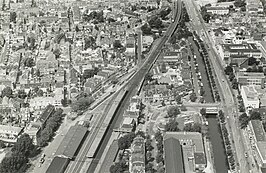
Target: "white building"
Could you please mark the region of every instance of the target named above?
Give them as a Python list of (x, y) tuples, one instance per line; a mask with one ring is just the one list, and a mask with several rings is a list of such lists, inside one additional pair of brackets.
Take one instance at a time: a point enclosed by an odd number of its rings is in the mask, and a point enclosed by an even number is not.
[(242, 96), (245, 108), (259, 108), (259, 104), (260, 104), (258, 93), (255, 88), (254, 86), (242, 86), (241, 89), (241, 96)]
[(207, 12), (210, 13), (220, 15), (224, 15), (229, 13), (229, 9), (225, 7), (215, 6), (213, 7), (207, 7)]
[(21, 127), (17, 127), (6, 125), (0, 125), (0, 140), (4, 141), (5, 142), (15, 143), (16, 142), (18, 137), (21, 133), (22, 132), (22, 128)]

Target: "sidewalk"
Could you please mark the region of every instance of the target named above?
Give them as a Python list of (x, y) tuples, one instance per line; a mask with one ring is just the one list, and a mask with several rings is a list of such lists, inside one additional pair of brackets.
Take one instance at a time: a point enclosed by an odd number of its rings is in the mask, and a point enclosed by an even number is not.
[(209, 140), (208, 142), (205, 136), (204, 138), (204, 142), (205, 146), (204, 144), (206, 155), (207, 167), (205, 168), (203, 172), (208, 173), (216, 173), (215, 169), (213, 167), (213, 161), (211, 156), (211, 152)]

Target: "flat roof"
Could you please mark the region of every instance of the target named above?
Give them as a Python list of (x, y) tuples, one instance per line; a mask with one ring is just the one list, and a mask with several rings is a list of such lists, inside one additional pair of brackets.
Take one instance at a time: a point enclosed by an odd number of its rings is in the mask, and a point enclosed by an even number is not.
[(46, 172), (47, 173), (64, 173), (65, 170), (70, 161), (68, 158), (56, 157), (58, 156), (54, 157)]
[(257, 142), (262, 141), (266, 141), (265, 134), (265, 132), (262, 124), (260, 120), (253, 120), (249, 121), (251, 122), (253, 129)]
[(254, 43), (246, 43), (242, 44), (224, 44), (222, 45), (224, 49), (225, 50), (231, 52), (261, 52)]
[(243, 89), (245, 93), (248, 100), (258, 100), (258, 93), (255, 88), (254, 86), (242, 86)]
[(63, 140), (60, 144), (57, 150), (55, 155), (62, 156), (72, 159), (74, 156), (77, 150), (81, 143), (87, 132), (87, 128), (79, 125), (74, 125), (76, 126), (72, 126), (68, 131)]
[(164, 138), (166, 139), (174, 137), (173, 138), (183, 141), (181, 140), (192, 140), (194, 145), (195, 145), (196, 149), (195, 147), (195, 152), (201, 152), (205, 153), (204, 151), (203, 140), (202, 142), (202, 137), (201, 133), (197, 132), (166, 132)]
[(52, 105), (48, 105), (48, 107), (47, 105), (45, 109), (40, 116), (40, 120), (41, 122), (45, 122), (52, 112), (54, 111), (55, 107)]
[(182, 147), (180, 144), (179, 140), (176, 139), (172, 137), (168, 138), (169, 139), (164, 140), (165, 161), (165, 169), (166, 173), (185, 173), (183, 161)]
[(240, 77), (246, 77), (247, 78), (252, 77), (261, 78), (265, 78), (264, 73), (260, 72), (237, 72), (237, 76)]

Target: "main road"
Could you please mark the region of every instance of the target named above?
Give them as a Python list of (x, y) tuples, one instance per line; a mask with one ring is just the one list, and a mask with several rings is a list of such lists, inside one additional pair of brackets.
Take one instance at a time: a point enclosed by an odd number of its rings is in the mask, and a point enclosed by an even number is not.
[[(238, 106), (237, 108), (238, 103), (235, 97), (234, 92), (231, 87), (229, 82), (224, 73), (221, 59), (215, 50), (214, 45), (210, 38), (207, 28), (195, 3), (193, 0), (185, 0), (185, 4), (187, 7), (191, 20), (192, 25), (192, 29), (196, 31), (199, 36), (201, 36), (204, 41), (208, 46), (208, 52), (214, 71), (216, 75), (221, 96), (222, 95), (225, 114), (226, 114), (228, 119), (227, 121), (231, 132), (230, 134), (234, 142), (237, 160), (239, 164), (238, 168), (240, 173), (249, 173), (249, 170), (255, 169), (248, 163), (250, 162), (249, 158), (245, 158), (244, 154), (247, 150), (248, 145), (243, 138), (243, 134), (239, 128), (238, 119)], [(258, 171), (259, 170), (255, 170), (254, 173)]]

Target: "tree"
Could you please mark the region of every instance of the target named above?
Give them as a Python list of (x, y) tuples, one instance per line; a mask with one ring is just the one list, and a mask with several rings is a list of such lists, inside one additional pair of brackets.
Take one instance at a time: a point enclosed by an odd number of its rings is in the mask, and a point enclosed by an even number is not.
[(175, 99), (177, 103), (178, 104), (182, 104), (182, 97), (179, 95), (178, 94), (175, 98)]
[(132, 132), (132, 133), (127, 134), (119, 138), (118, 142), (118, 146), (120, 150), (126, 149), (129, 148), (135, 137), (136, 136), (135, 133)]
[(146, 140), (145, 147), (146, 147), (146, 151), (152, 151), (154, 148), (151, 143), (151, 140)]
[(72, 110), (75, 112), (79, 111), (83, 111), (87, 109), (91, 104), (94, 100), (92, 97), (84, 97), (80, 98), (72, 103), (71, 106)]
[(14, 145), (12, 149), (12, 151), (13, 153), (20, 154), (27, 157), (32, 156), (32, 155), (35, 150), (35, 145), (34, 147), (33, 141), (28, 134), (22, 134), (17, 140), (17, 141)]
[(178, 128), (178, 122), (177, 122), (173, 119), (172, 119), (166, 124), (165, 129), (166, 131), (170, 131), (177, 132), (181, 130)]
[(17, 16), (16, 12), (10, 12), (10, 22), (16, 23), (16, 20)]
[(119, 49), (123, 47), (120, 41), (121, 40), (115, 40), (113, 44), (114, 49)]
[(120, 162), (116, 163), (110, 167), (109, 171), (111, 172), (109, 173), (122, 173), (128, 169), (128, 165), (127, 167), (125, 160), (124, 162), (123, 158)]
[(260, 113), (256, 111), (252, 111), (250, 114), (250, 118), (248, 119), (253, 120), (262, 120), (261, 115)]
[(187, 109), (183, 104), (180, 106), (180, 110), (183, 111), (187, 111)]
[(154, 157), (153, 159), (152, 156), (151, 152), (148, 151), (146, 154), (146, 162), (150, 162), (153, 161)]
[(38, 97), (42, 97), (44, 93), (42, 89), (39, 89), (36, 94), (37, 94)]
[(144, 78), (145, 78), (146, 81), (151, 82), (152, 80), (153, 75), (151, 73), (147, 73)]
[(158, 153), (156, 156), (156, 161), (157, 163), (164, 162), (164, 158), (162, 153)]
[(202, 108), (200, 111), (200, 113), (202, 116), (206, 116), (206, 108)]
[(53, 53), (54, 54), (56, 59), (58, 59), (60, 57), (61, 53), (60, 48), (59, 50), (58, 48), (54, 50)]
[(158, 130), (155, 134), (155, 136), (154, 136), (156, 141), (158, 142), (162, 141), (161, 142), (163, 141), (163, 137), (161, 132), (159, 131)]
[(243, 101), (241, 101), (239, 105), (239, 111), (241, 112), (245, 112), (245, 107)]
[(106, 20), (110, 23), (117, 21), (116, 20), (110, 17)]
[(153, 165), (150, 161), (145, 167), (145, 172), (151, 171), (149, 172), (153, 173), (154, 172)]
[(238, 84), (237, 79), (234, 78), (232, 81), (232, 88), (237, 90), (238, 88)]
[(13, 97), (13, 92), (11, 88), (12, 87), (5, 87), (2, 91), (1, 95), (3, 96), (1, 97), (5, 97), (5, 96), (9, 98)]
[(176, 106), (172, 106), (168, 108), (167, 113), (168, 117), (172, 117), (170, 118), (174, 117), (178, 117), (176, 116), (180, 114), (180, 111), (178, 107)]
[(27, 96), (26, 92), (24, 91), (26, 90), (19, 90), (18, 93), (18, 98), (23, 99), (25, 99)]
[(27, 166), (28, 168), (27, 162), (28, 164), (28, 160), (25, 156), (19, 155), (13, 155), (13, 154), (9, 157), (4, 157), (0, 165), (0, 172), (5, 173), (19, 173), (26, 172)]
[(81, 31), (80, 30), (78, 26), (79, 25), (76, 25), (75, 30), (77, 32)]
[(98, 68), (97, 70), (95, 69), (86, 69), (85, 71), (84, 69), (83, 77), (86, 79), (90, 78), (97, 74), (98, 72)]
[(145, 23), (145, 24), (141, 26), (141, 30), (144, 36), (145, 35), (152, 35), (153, 34), (150, 27), (149, 27), (147, 23)]
[(202, 86), (200, 89), (200, 96), (203, 96), (205, 93), (205, 91)]
[(24, 62), (24, 66), (27, 67), (32, 67), (36, 64), (35, 63), (33, 58), (26, 58)]
[(151, 28), (154, 28), (159, 29), (163, 27), (161, 19), (157, 16), (153, 16), (148, 22)]
[(236, 76), (232, 73), (230, 73), (229, 76), (229, 80), (232, 82), (235, 77)]
[(211, 17), (210, 13), (207, 12), (207, 8), (204, 6), (202, 6), (201, 9), (201, 13), (202, 17), (204, 20), (204, 21), (208, 23)]
[(191, 124), (190, 122), (188, 125), (187, 123), (183, 129), (183, 131), (192, 132), (197, 132), (201, 133), (201, 124), (197, 123)]
[(244, 113), (240, 115), (239, 118), (240, 125), (241, 129), (243, 129), (247, 127), (249, 120), (249, 118), (246, 113)]
[(230, 66), (226, 66), (225, 70), (224, 70), (226, 75), (228, 75), (232, 73), (233, 73), (233, 68)]
[(249, 58), (248, 59), (248, 65), (251, 66), (258, 64), (257, 63), (257, 62), (256, 58), (252, 57), (251, 57)]
[(191, 102), (195, 102), (197, 99), (197, 97), (195, 93), (196, 92), (192, 92), (190, 96), (190, 98)]
[(246, 6), (245, 0), (235, 0), (234, 4), (236, 8), (237, 7), (241, 7), (239, 8), (244, 7)]
[(168, 8), (161, 10), (159, 14), (162, 19), (165, 20), (166, 20), (167, 15), (169, 15), (171, 11), (171, 8), (168, 7)]

